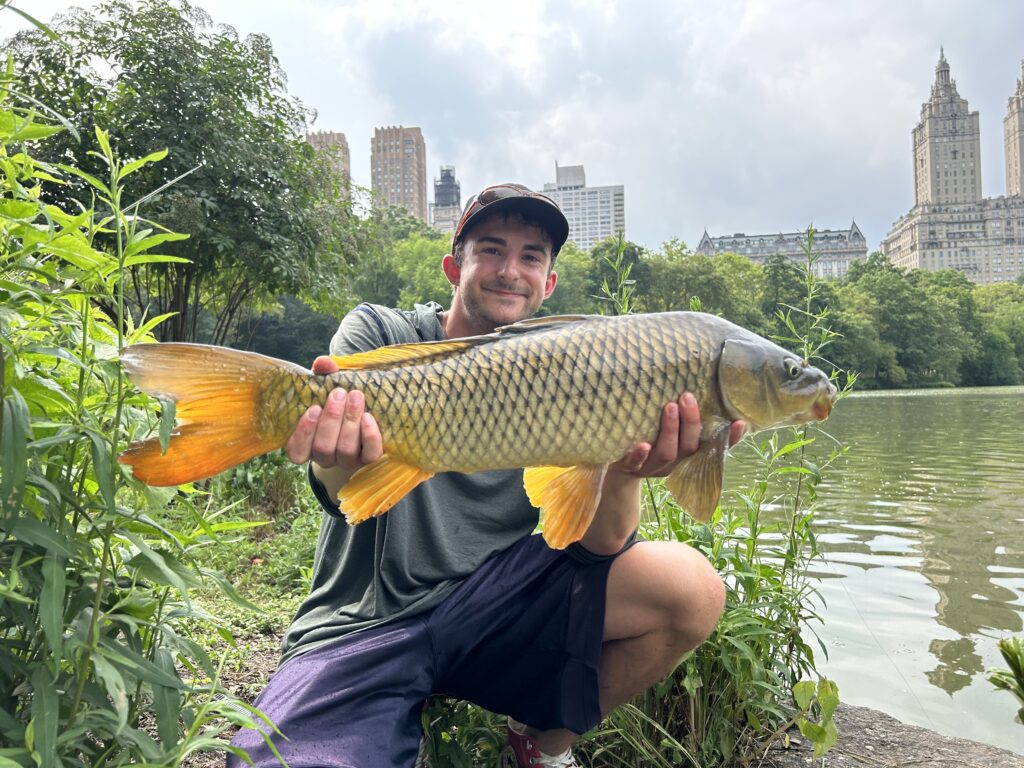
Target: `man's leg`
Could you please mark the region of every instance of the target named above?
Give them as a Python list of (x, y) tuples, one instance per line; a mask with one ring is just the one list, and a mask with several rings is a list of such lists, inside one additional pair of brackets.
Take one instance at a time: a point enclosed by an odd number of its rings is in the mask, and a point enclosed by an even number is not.
[[(723, 610), (725, 591), (720, 577), (704, 556), (687, 545), (673, 542), (639, 542), (615, 559), (608, 576), (603, 646), (599, 670), (601, 712), (606, 714), (658, 681), (673, 670), (683, 656), (702, 642), (711, 634)], [(569, 748), (577, 736), (568, 730), (540, 731), (526, 729), (542, 751), (548, 754), (558, 754)]]
[[(291, 659), (274, 674), (256, 704), (280, 729), (285, 737), (273, 736), (274, 743), (291, 766), (344, 768), (409, 768), (415, 761), (421, 733), (420, 719), (421, 705), (433, 686), (433, 649), (424, 619), (416, 618), (357, 633)], [(242, 730), (231, 743), (246, 750), (257, 767), (264, 768), (281, 765), (257, 731)], [(241, 768), (243, 762), (229, 755), (228, 768)]]

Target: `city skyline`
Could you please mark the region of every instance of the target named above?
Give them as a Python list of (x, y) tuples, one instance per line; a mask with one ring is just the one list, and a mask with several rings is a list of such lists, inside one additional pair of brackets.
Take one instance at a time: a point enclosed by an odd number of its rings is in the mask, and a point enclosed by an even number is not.
[[(909, 130), (917, 121), (941, 46), (981, 123), (983, 196), (1003, 193), (1002, 119), (1024, 56), (1024, 3), (996, 0), (980, 5), (960, 0), (935, 5), (918, 0), (896, 4), (870, 0), (850, 7), (799, 0), (728, 1), (712, 6), (694, 2), (577, 2), (564, 4), (527, 0), (520, 7), (435, 3), (306, 0), (285, 7), (265, 0), (196, 0), (215, 22), (233, 25), (239, 33), (266, 32), (288, 77), (289, 90), (320, 115), (308, 129), (345, 132), (352, 147), (352, 181), (370, 187), (369, 158), (363, 150), (377, 125), (420, 125), (428, 151), (426, 166), (433, 175), (442, 164), (456, 166), (465, 195), (497, 181), (516, 180), (541, 189), (554, 165), (585, 164), (590, 184), (626, 186), (626, 237), (651, 249), (676, 236), (694, 247), (702, 232), (792, 231), (809, 225), (832, 226), (856, 219), (873, 251), (896, 220), (915, 204)], [(34, 0), (32, 13), (45, 20), (68, 5), (56, 0)]]

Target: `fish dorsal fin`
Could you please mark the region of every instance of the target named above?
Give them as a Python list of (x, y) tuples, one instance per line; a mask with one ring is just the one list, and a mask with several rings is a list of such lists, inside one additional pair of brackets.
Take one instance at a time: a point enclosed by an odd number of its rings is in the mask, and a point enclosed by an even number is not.
[(401, 367), (431, 363), (460, 353), (479, 345), (493, 343), (511, 335), (539, 332), (562, 327), (569, 324), (604, 318), (598, 315), (564, 315), (548, 317), (533, 318), (497, 328), (494, 333), (448, 340), (421, 342), (383, 347), (374, 350), (343, 356), (330, 356), (341, 370), (365, 370)]
[(582, 465), (568, 468), (553, 466), (530, 467), (524, 470), (524, 486), (532, 504), (542, 509), (544, 514), (543, 537), (551, 548), (562, 549), (581, 538), (591, 523), (601, 497), (602, 487), (607, 469), (605, 465)]
[(728, 447), (729, 425), (725, 423), (702, 440), (697, 451), (681, 462), (666, 480), (666, 486), (679, 505), (700, 522), (707, 522), (713, 514), (718, 504), (723, 483), (724, 465)]
[(498, 335), (508, 335), (540, 332), (563, 327), (567, 325), (589, 321), (606, 320), (605, 316), (577, 314), (579, 315), (561, 315), (526, 319), (509, 325), (498, 327), (494, 333)]
[(343, 370), (364, 370), (403, 367), (429, 363), (456, 355), (482, 342), (487, 336), (480, 336), (460, 339), (405, 344), (382, 347), (374, 350), (343, 356), (331, 356), (332, 360)]

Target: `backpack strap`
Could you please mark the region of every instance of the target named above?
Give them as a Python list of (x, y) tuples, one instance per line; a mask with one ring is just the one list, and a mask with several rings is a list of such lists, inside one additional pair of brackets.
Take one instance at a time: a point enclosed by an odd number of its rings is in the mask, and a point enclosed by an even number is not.
[(384, 346), (389, 346), (393, 343), (382, 319), (376, 309), (370, 303), (361, 303), (355, 307), (354, 311), (361, 312), (368, 315), (373, 319), (379, 330)]

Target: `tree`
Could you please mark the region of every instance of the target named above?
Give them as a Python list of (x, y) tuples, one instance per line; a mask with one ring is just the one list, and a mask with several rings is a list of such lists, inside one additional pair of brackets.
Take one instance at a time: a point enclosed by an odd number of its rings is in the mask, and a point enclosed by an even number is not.
[[(958, 320), (955, 302), (940, 291), (930, 292), (922, 289), (917, 278), (911, 278), (878, 254), (872, 254), (866, 262), (854, 262), (841, 291), (847, 303), (853, 297), (859, 310), (878, 331), (881, 355), (877, 359), (883, 364), (874, 374), (874, 384), (884, 387), (955, 385), (960, 382), (960, 365), (969, 341)], [(862, 368), (866, 379), (871, 380), (871, 370)], [(894, 361), (888, 354), (889, 348), (894, 352)]]
[(989, 384), (989, 365), (983, 360), (982, 349), (986, 334), (974, 297), (974, 284), (961, 272), (954, 270), (931, 271), (925, 270), (914, 270), (907, 275), (912, 284), (919, 286), (928, 294), (946, 299), (953, 309), (953, 318), (959, 330), (950, 341), (958, 345), (958, 352), (961, 358), (959, 376), (960, 381), (966, 385)]
[[(183, 0), (109, 0), (90, 13), (75, 11), (53, 24), (67, 47), (36, 31), (20, 33), (11, 47), (25, 76), (25, 89), (45, 99), (88, 136), (94, 122), (120, 138), (115, 150), (124, 158), (142, 157), (157, 149), (168, 149), (167, 161), (138, 169), (134, 188), (156, 190), (175, 182), (147, 203), (147, 216), (191, 237), (162, 247), (166, 253), (187, 258), (189, 262), (146, 267), (135, 271), (134, 300), (152, 313), (176, 313), (161, 329), (163, 339), (195, 339), (204, 315), (209, 317), (209, 340), (223, 343), (243, 308), (268, 304), (280, 293), (322, 297), (336, 292), (352, 258), (354, 220), (342, 192), (343, 180), (301, 138), (309, 113), (286, 90), (285, 78), (266, 35), (252, 35), (241, 41), (230, 26), (213, 27), (209, 17)], [(69, 163), (98, 178), (105, 177), (102, 161), (68, 135), (48, 148), (44, 159)], [(66, 197), (82, 196), (83, 187), (70, 187)]]
[(594, 266), (589, 253), (582, 251), (571, 242), (567, 242), (561, 249), (555, 260), (554, 269), (558, 276), (555, 291), (541, 306), (541, 313), (547, 315), (578, 314), (593, 314), (598, 312), (598, 301), (591, 293), (593, 281), (592, 273)]

